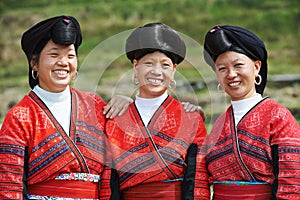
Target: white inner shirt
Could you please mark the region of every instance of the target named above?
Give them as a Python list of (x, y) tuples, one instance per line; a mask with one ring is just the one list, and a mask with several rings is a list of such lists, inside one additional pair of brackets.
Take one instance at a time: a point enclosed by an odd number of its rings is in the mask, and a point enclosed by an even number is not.
[(139, 94), (136, 95), (135, 104), (142, 118), (142, 120), (145, 126), (147, 126), (154, 113), (155, 113), (158, 108), (165, 100), (168, 96), (167, 92), (164, 93), (164, 94), (158, 97), (154, 98), (143, 98), (139, 96)]
[(36, 85), (33, 89), (33, 90), (40, 99), (44, 102), (51, 112), (55, 118), (63, 128), (65, 132), (69, 135), (70, 122), (71, 106), (71, 95), (70, 91), (69, 86), (63, 91), (58, 93), (55, 93), (47, 91)]
[(235, 126), (237, 126), (237, 125), (243, 116), (253, 107), (259, 102), (262, 100), (262, 96), (259, 94), (258, 94), (254, 97), (253, 97), (241, 100), (235, 101), (231, 101), (231, 102), (233, 109), (234, 116), (235, 122)]

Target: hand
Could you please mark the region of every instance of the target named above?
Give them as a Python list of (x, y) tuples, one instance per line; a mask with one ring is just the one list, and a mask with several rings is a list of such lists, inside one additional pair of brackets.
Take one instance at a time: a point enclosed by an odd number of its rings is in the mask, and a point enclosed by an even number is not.
[(119, 95), (115, 95), (117, 96), (113, 96), (112, 98), (106, 106), (104, 107), (103, 114), (106, 115), (106, 118), (110, 118), (111, 119), (117, 116), (120, 116), (124, 114), (127, 110), (129, 106), (129, 104), (133, 102), (133, 98), (132, 100), (130, 97)]
[(204, 112), (201, 106), (199, 106), (192, 104), (188, 102), (181, 102), (185, 111), (188, 112), (197, 112), (202, 116), (203, 120), (204, 122), (206, 118), (206, 117)]

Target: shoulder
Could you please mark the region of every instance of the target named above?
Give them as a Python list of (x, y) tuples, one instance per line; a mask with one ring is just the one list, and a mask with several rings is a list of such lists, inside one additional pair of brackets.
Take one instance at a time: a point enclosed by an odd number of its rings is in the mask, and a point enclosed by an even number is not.
[(263, 99), (261, 103), (259, 104), (258, 105), (258, 110), (267, 114), (271, 115), (273, 117), (284, 117), (281, 115), (291, 115), (291, 111), (290, 113), (289, 109), (272, 99), (267, 97), (268, 98)]
[(41, 111), (39, 106), (28, 96), (30, 95), (26, 95), (17, 103), (9, 109), (5, 116), (3, 124), (13, 121), (21, 121), (25, 122), (29, 121), (30, 118), (33, 118)]
[(106, 104), (102, 98), (94, 93), (85, 91), (82, 91), (76, 88), (70, 87), (71, 93), (76, 95), (79, 100), (81, 100), (85, 101), (90, 102), (92, 101), (97, 103)]

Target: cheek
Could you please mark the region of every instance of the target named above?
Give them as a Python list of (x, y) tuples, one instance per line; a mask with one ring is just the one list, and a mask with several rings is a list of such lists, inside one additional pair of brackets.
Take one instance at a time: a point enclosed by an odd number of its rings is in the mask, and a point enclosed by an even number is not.
[(77, 69), (78, 62), (76, 58), (75, 60), (71, 61), (72, 66), (76, 69)]

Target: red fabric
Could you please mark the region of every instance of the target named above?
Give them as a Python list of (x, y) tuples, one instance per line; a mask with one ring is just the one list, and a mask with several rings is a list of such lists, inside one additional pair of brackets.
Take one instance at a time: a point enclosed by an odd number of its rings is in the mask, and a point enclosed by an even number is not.
[[(23, 187), (22, 180), (24, 173), (24, 162), (28, 169), (27, 185), (42, 183), (53, 179), (63, 173), (74, 172), (89, 173), (99, 175), (102, 173), (104, 164), (105, 145), (103, 132), (106, 119), (102, 113), (105, 103), (102, 99), (91, 93), (82, 92), (70, 87), (72, 100), (71, 115), (72, 120), (70, 124), (70, 136), (67, 135), (59, 124), (53, 117), (48, 109), (32, 91), (26, 96), (8, 112), (2, 126), (0, 136), (0, 198), (22, 199), (22, 195)], [(109, 188), (104, 189), (106, 195), (110, 194)], [(25, 163), (25, 155), (29, 157)]]
[(134, 187), (128, 188), (122, 191), (122, 200), (127, 200), (146, 199), (151, 200), (155, 199), (174, 200), (181, 200), (181, 183), (180, 181), (177, 181), (168, 183), (164, 182), (155, 182), (144, 184), (140, 184)]
[(278, 104), (270, 98), (266, 98), (254, 107), (241, 119), (236, 128), (234, 126), (234, 118), (231, 106), (227, 111), (218, 118), (213, 127), (211, 132), (208, 137), (208, 141), (207, 165), (210, 177), (210, 183), (217, 181), (253, 181), (266, 182), (270, 184), (274, 183), (275, 179), (273, 166), (277, 161), (272, 159), (272, 146), (278, 146), (277, 153), (279, 157), (278, 162), (279, 171), (278, 180), (278, 186), (276, 196), (279, 199), (300, 199), (300, 129), (299, 125), (288, 109)]
[(156, 182), (176, 178), (182, 178), (185, 173), (187, 150), (191, 143), (198, 145), (197, 154), (197, 158), (195, 176), (195, 185), (194, 189), (195, 199), (209, 199), (209, 188), (207, 178), (208, 178), (205, 163), (205, 152), (203, 146), (203, 142), (206, 135), (206, 130), (202, 119), (199, 113), (195, 112), (191, 113), (186, 113), (183, 109), (181, 103), (169, 96), (165, 101), (158, 109), (152, 118), (147, 127), (145, 127), (137, 110), (133, 102), (125, 114), (112, 120), (108, 120), (106, 128), (106, 133), (108, 137), (108, 142), (109, 151), (108, 160), (113, 161), (112, 166), (117, 168), (120, 178), (120, 184), (121, 190), (141, 184)]
[(214, 184), (214, 190), (213, 199), (216, 200), (265, 200), (269, 200), (271, 197), (271, 185), (260, 184), (258, 185), (234, 185), (218, 184)]
[(99, 183), (93, 182), (74, 181), (72, 180), (51, 180), (49, 181), (37, 184), (29, 185), (28, 188), (28, 193), (37, 195), (46, 196), (58, 197), (77, 198), (81, 198), (98, 199), (99, 197), (99, 187)]

